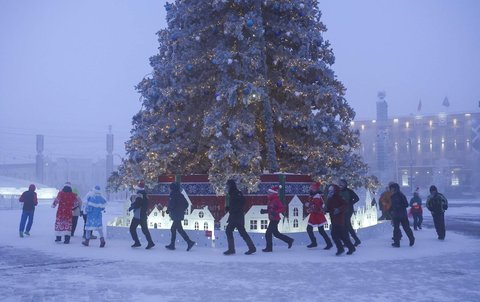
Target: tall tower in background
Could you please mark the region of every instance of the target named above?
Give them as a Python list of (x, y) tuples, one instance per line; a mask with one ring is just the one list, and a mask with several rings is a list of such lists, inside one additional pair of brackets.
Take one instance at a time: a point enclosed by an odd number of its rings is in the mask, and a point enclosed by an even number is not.
[(107, 153), (106, 160), (106, 179), (108, 180), (113, 171), (113, 157), (114, 141), (114, 137), (112, 133), (112, 127), (110, 124), (108, 128), (108, 133), (106, 136), (106, 149)]
[(44, 174), (45, 176), (44, 170), (45, 164), (43, 152), (44, 150), (44, 135), (36, 135), (36, 149), (37, 153), (36, 158), (36, 181), (40, 183), (44, 183)]
[(376, 111), (377, 116), (376, 120), (377, 128), (376, 138), (377, 152), (377, 167), (378, 171), (387, 171), (387, 157), (388, 135), (388, 105), (385, 99), (386, 95), (385, 91), (381, 91), (377, 93), (379, 99), (376, 104)]

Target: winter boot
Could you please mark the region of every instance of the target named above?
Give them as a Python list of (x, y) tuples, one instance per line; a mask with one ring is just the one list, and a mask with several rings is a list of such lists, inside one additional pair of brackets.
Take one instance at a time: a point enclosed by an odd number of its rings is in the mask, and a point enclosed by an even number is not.
[(65, 235), (64, 245), (65, 244), (69, 244), (70, 242), (70, 236), (69, 235)]
[(222, 254), (227, 255), (231, 255), (235, 254), (235, 250), (231, 250), (229, 249)]
[(61, 236), (56, 236), (55, 242), (61, 242)]
[(136, 242), (132, 245), (130, 246), (133, 248), (140, 247), (141, 245), (141, 243), (140, 242)]
[(361, 241), (360, 240), (356, 240), (354, 243), (355, 248), (356, 247), (361, 244)]
[(27, 231), (23, 233), (26, 234), (24, 235), (30, 236), (30, 233)]
[(294, 240), (292, 237), (288, 243), (288, 248), (290, 249), (292, 247)]
[(106, 241), (105, 243), (104, 237), (101, 237), (100, 240), (100, 248), (101, 248), (105, 247)]
[(89, 239), (84, 239), (86, 240), (82, 241), (82, 244), (85, 246), (89, 246)]
[(20, 231), (19, 234), (22, 239), (24, 236), (22, 231)]
[(342, 255), (345, 251), (343, 248), (339, 250), (338, 249), (335, 255), (338, 256)]
[(394, 242), (393, 244), (392, 242), (392, 247), (400, 248), (398, 247), (400, 247), (400, 243), (398, 242)]
[(195, 245), (195, 241), (190, 240), (187, 244), (187, 251), (190, 251), (193, 246)]
[(144, 249), (150, 249), (156, 245), (152, 242), (149, 242), (146, 248)]
[(272, 248), (266, 248), (261, 250), (263, 251), (261, 252), (272, 252), (273, 251)]
[(250, 255), (256, 252), (256, 249), (254, 245), (252, 248), (251, 246), (247, 252), (245, 252), (245, 255)]
[(327, 245), (324, 249), (324, 250), (328, 250), (332, 248), (333, 247), (332, 243), (331, 243), (327, 244)]
[(307, 248), (312, 248), (317, 247), (317, 243), (315, 242), (310, 243), (312, 244), (307, 245)]
[(413, 236), (409, 241), (409, 246), (413, 246), (415, 242), (415, 238)]
[(93, 233), (90, 237), (90, 239), (97, 239), (98, 237), (93, 235)]
[(353, 248), (349, 249), (347, 253), (345, 254), (350, 255), (351, 255), (356, 251), (355, 247), (351, 247)]
[(171, 250), (175, 250), (175, 246), (172, 242), (171, 244), (165, 246), (165, 248)]

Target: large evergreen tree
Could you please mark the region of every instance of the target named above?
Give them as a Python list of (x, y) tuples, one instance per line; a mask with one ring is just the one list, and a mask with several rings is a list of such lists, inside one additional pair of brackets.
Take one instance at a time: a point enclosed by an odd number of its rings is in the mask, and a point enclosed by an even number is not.
[(335, 59), (329, 43), (321, 35), (326, 29), (320, 20), (321, 13), (316, 0), (178, 0), (173, 4), (166, 4), (168, 28), (159, 31), (159, 53), (151, 58), (152, 74), (141, 81), (136, 88), (142, 95), (142, 109), (134, 116), (131, 140), (126, 143), (128, 156), (112, 181), (128, 183), (140, 178), (155, 182), (159, 174), (209, 174), (210, 181), (220, 192), (228, 178), (236, 177), (242, 186), (254, 191), (258, 183), (260, 174), (266, 171), (310, 174), (314, 177), (325, 179), (340, 176), (360, 183), (365, 181), (366, 166), (354, 151), (359, 145), (358, 134), (349, 127), (355, 113), (344, 98), (345, 89), (330, 67)]

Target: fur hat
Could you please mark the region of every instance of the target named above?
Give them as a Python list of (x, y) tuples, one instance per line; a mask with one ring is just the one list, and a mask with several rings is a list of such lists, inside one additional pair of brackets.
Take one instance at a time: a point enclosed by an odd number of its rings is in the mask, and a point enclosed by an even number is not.
[(277, 186), (274, 186), (270, 188), (269, 188), (267, 192), (270, 194), (277, 194), (279, 193), (279, 189), (283, 188), (282, 187), (281, 185)]
[(438, 192), (438, 190), (436, 186), (435, 185), (431, 185), (429, 189), (430, 193), (434, 192)]
[(95, 189), (93, 190), (95, 194), (100, 194), (101, 193), (101, 189), (99, 185), (97, 185), (93, 188)]
[(30, 184), (29, 187), (29, 191), (35, 191), (36, 190), (36, 186), (34, 184)]
[(68, 187), (72, 188), (71, 182), (67, 181), (64, 185), (64, 187)]
[(139, 191), (141, 190), (145, 190), (145, 185), (143, 181), (139, 181), (135, 188), (135, 190)]

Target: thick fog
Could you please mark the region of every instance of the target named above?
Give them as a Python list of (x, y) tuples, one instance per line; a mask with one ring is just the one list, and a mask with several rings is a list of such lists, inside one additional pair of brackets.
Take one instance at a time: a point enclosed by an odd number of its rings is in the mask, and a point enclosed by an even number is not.
[[(155, 33), (166, 25), (164, 1), (150, 0), (141, 1), (109, 0), (101, 1), (1, 0), (0, 8), (0, 163), (34, 162), (35, 156), (35, 134), (45, 134), (45, 155), (52, 158), (68, 157), (105, 158), (105, 134), (111, 124), (115, 138), (115, 162), (124, 154), (123, 143), (129, 136), (131, 118), (140, 108), (139, 96), (133, 88), (151, 69), (147, 59), (157, 51), (157, 38)], [(324, 22), (329, 29), (325, 35), (331, 42), (336, 59), (334, 70), (347, 89), (346, 97), (357, 113), (357, 118), (374, 118), (378, 90), (386, 90), (390, 115), (407, 115), (417, 112), (418, 101), (422, 100), (422, 113), (477, 111), (480, 94), (478, 82), (480, 70), (480, 42), (479, 27), (480, 2), (475, 0), (450, 1), (442, 0), (405, 0), (385, 1), (329, 0), (320, 2)], [(450, 107), (441, 106), (446, 95), (450, 102)]]

